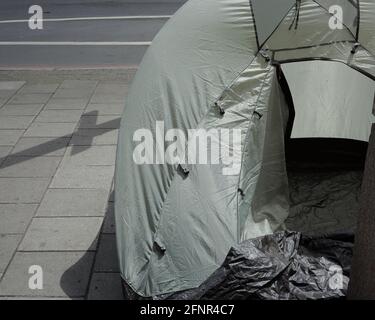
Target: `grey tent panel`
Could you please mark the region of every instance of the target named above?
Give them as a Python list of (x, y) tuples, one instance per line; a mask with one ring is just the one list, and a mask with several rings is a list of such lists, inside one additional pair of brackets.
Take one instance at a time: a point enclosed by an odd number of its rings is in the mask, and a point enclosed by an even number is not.
[[(270, 35), (274, 32), (277, 27), (282, 21), (285, 16), (291, 9), (295, 4), (295, 0), (274, 0), (266, 1), (258, 0), (250, 1), (253, 9), (257, 31), (258, 38), (260, 46), (265, 42)], [(275, 10), (276, 7), (279, 10)]]

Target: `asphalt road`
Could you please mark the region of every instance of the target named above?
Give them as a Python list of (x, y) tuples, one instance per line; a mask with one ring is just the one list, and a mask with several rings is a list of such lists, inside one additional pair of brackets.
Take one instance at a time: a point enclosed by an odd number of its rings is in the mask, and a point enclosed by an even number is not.
[[(78, 68), (103, 68), (132, 67), (139, 64), (149, 44), (171, 15), (173, 15), (185, 1), (181, 0), (148, 1), (138, 0), (44, 0), (0, 0), (0, 69)], [(43, 30), (31, 30), (28, 25), (28, 20), (31, 16), (28, 12), (30, 5), (39, 4), (43, 10)]]

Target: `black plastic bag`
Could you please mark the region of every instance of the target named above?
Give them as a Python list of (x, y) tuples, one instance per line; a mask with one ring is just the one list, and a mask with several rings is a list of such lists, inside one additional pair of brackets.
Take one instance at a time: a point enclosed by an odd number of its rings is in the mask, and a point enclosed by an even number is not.
[(339, 234), (317, 238), (304, 236), (297, 232), (285, 231), (246, 241), (231, 249), (222, 265), (203, 283), (198, 288), (172, 294), (155, 297), (155, 299), (179, 299), (183, 300), (210, 299), (270, 299), (275, 300), (304, 299), (329, 299), (345, 297), (347, 291), (354, 239), (352, 234)]

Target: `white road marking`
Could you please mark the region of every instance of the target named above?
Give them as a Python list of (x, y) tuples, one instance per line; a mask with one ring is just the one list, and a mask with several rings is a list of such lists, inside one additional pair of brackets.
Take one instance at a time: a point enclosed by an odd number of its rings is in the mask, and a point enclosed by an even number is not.
[[(43, 22), (57, 22), (76, 21), (80, 21), (101, 20), (129, 20), (150, 19), (168, 19), (172, 17), (171, 15), (160, 15), (158, 16), (121, 16), (91, 17), (83, 17), (61, 18), (51, 18), (43, 19)], [(21, 19), (19, 20), (0, 20), (0, 24), (15, 23), (24, 23), (29, 21), (29, 19)]]
[(0, 63), (0, 71), (29, 70), (41, 70), (45, 71), (64, 70), (95, 70), (100, 69), (111, 70), (115, 69), (120, 70), (138, 69), (140, 67), (137, 65), (89, 65), (85, 66), (77, 65), (58, 65), (54, 66), (36, 65), (26, 65), (22, 66), (2, 65)]
[(62, 42), (56, 41), (0, 41), (0, 46), (150, 46), (152, 42), (151, 41), (137, 42), (128, 42), (118, 41), (108, 42), (98, 41), (100, 42), (94, 41), (60, 41)]

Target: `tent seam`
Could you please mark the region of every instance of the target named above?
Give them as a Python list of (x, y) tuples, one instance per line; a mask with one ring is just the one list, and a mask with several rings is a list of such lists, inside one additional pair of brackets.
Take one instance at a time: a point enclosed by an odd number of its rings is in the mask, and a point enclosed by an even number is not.
[[(268, 67), (269, 69), (263, 79), (261, 89), (258, 95), (257, 99), (255, 103), (255, 110), (256, 110), (261, 95), (265, 86), (267, 77), (273, 68), (273, 67), (274, 66), (270, 65)], [(240, 239), (239, 217), (239, 193), (237, 192), (236, 196), (237, 202), (236, 200), (237, 216), (237, 243), (239, 243)], [(244, 156), (245, 146), (243, 146), (242, 154), (241, 159), (241, 165), (240, 172), (238, 177), (237, 188), (238, 189), (240, 188), (241, 178), (243, 166), (243, 160)], [(247, 139), (250, 133), (250, 126), (252, 122), (252, 118), (251, 118), (248, 123), (247, 128), (247, 132), (245, 137), (245, 141), (247, 141)]]
[(269, 40), (279, 28), (281, 25), (291, 12), (295, 6), (295, 4), (293, 4), (283, 17), (275, 28), (272, 32), (264, 41), (260, 47), (259, 50), (260, 51), (263, 47)]
[(255, 17), (255, 13), (253, 9), (253, 7), (252, 0), (249, 0), (249, 4), (251, 11), (252, 18), (253, 20), (254, 30), (256, 38), (257, 46), (258, 50), (260, 49), (260, 45), (258, 35), (256, 22)]

